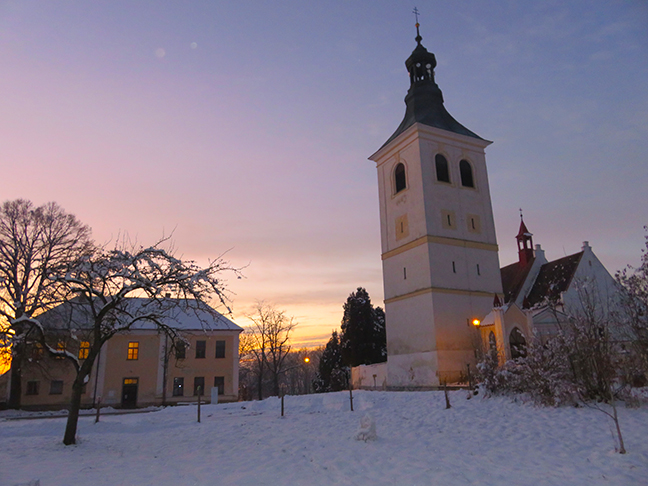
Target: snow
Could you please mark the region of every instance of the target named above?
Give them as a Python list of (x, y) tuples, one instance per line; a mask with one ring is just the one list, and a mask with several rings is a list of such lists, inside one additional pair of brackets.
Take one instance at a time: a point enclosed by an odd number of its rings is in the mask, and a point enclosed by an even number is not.
[[(443, 392), (354, 392), (354, 413), (349, 410), (349, 392), (285, 397), (285, 417), (280, 416), (280, 402), (276, 397), (258, 402), (243, 402), (202, 406), (202, 423), (196, 423), (196, 406), (173, 407), (147, 413), (102, 416), (96, 425), (92, 416), (80, 417), (78, 445), (65, 447), (62, 443), (65, 418), (36, 418), (32, 420), (4, 420), (11, 412), (0, 413), (0, 486), (10, 486), (38, 481), (44, 486), (69, 485), (309, 485), (505, 485), (648, 485), (648, 407), (633, 409), (619, 408), (620, 421), (628, 454), (616, 454), (611, 422), (601, 412), (586, 408), (542, 408), (500, 397), (485, 399), (478, 396), (468, 400), (466, 390), (450, 391), (451, 408), (446, 410)], [(376, 424), (377, 440), (361, 441), (354, 439), (363, 416), (370, 414)]]

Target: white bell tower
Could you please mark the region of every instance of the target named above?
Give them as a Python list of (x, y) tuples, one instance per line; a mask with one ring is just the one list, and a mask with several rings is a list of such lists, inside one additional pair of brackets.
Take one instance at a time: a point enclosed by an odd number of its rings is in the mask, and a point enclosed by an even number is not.
[(489, 189), (484, 150), (490, 143), (458, 123), (444, 108), (442, 94), (434, 79), (435, 57), (422, 46), (417, 22), (417, 46), (406, 62), (411, 84), (405, 100), (406, 110), (404, 119), (393, 135), (369, 160), (376, 161), (378, 173), (383, 270), (388, 354), (387, 385), (394, 388), (424, 388), (455, 381), (466, 374), (468, 365), (474, 366), (479, 334), (471, 321), (484, 318), (492, 309), (494, 296), (502, 293), (497, 245)]

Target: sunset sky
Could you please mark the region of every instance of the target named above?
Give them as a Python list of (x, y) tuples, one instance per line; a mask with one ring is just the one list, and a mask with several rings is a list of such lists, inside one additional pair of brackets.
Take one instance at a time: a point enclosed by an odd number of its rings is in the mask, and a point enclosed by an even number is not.
[[(322, 344), (340, 324), (344, 300), (358, 286), (366, 287), (375, 304), (383, 305), (376, 168), (368, 159), (401, 123), (409, 80), (403, 63), (415, 46), (414, 4), (398, 1), (261, 2), (257, 1), (0, 1), (0, 200), (27, 198), (39, 205), (52, 199), (92, 227), (97, 242), (111, 242), (122, 233), (147, 245), (172, 232), (178, 254), (201, 263), (221, 254), (235, 266), (244, 267), (245, 279), (229, 281), (236, 323), (245, 325), (257, 299), (272, 303), (297, 319), (297, 345)], [(453, 1), (417, 2), (424, 45), (437, 56), (436, 80), (444, 94), (446, 108), (462, 124), (493, 143), (486, 151), (501, 266), (515, 261), (520, 207), (526, 223), (551, 260), (578, 251), (586, 239), (611, 273), (629, 264), (638, 265), (648, 219), (648, 6), (645, 1)]]

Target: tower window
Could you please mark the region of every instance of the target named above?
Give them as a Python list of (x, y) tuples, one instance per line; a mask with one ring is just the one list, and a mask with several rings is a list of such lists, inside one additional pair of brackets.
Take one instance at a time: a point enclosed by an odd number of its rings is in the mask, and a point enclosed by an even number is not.
[(476, 266), (477, 271), (477, 275), (481, 275), (480, 271), (480, 267), (478, 263)]
[(403, 163), (398, 163), (395, 168), (394, 171), (395, 193), (397, 193), (405, 189), (406, 189), (406, 176), (405, 167)]
[(452, 265), (453, 273), (456, 273), (456, 265), (454, 261), (453, 260)]
[(474, 188), (474, 184), (473, 173), (472, 168), (469, 162), (465, 160), (460, 160), (460, 168), (461, 182), (462, 186)]
[(450, 183), (450, 177), (448, 163), (447, 159), (441, 154), (436, 154), (435, 159), (436, 173), (437, 181), (442, 182)]
[(404, 279), (407, 279), (407, 276), (406, 267), (404, 267), (403, 270)]

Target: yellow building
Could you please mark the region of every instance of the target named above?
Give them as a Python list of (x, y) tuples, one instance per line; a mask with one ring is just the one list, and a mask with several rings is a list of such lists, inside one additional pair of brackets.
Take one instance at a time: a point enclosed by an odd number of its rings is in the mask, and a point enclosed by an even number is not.
[[(206, 402), (216, 398), (216, 386), (219, 401), (234, 401), (238, 399), (238, 345), (241, 328), (220, 314), (196, 310), (179, 305), (171, 310), (164, 323), (176, 330), (181, 339), (172, 340), (152, 322), (139, 321), (127, 332), (117, 334), (105, 343), (94, 365), (82, 398), (82, 407), (91, 407), (100, 402), (102, 406), (128, 408), (196, 401), (199, 388)], [(26, 408), (57, 408), (67, 406), (70, 402), (75, 371), (70, 359), (52, 357), (37, 345), (33, 345), (27, 361), (23, 366), (21, 407)], [(80, 329), (62, 331), (58, 329), (56, 346), (74, 354), (82, 361), (86, 356), (89, 342), (84, 340), (87, 331)], [(145, 299), (131, 299), (136, 305)], [(8, 381), (10, 372), (2, 376)], [(42, 316), (45, 322), (47, 313)]]

